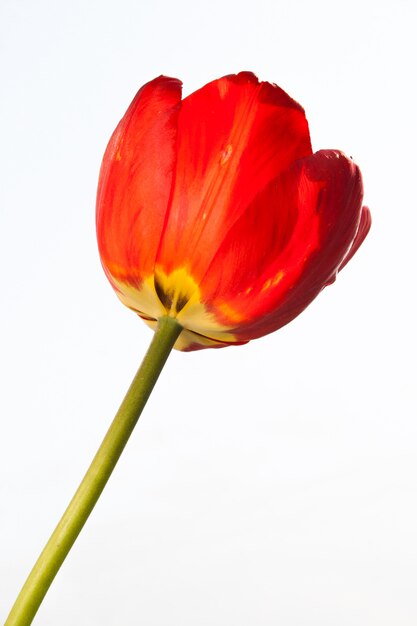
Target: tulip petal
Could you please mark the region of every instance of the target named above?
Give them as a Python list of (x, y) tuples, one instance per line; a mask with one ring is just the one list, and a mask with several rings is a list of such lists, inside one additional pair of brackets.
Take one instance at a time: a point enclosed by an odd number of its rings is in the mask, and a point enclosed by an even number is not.
[(303, 109), (276, 85), (261, 82), (251, 73), (243, 72), (235, 76), (228, 76), (212, 82), (184, 99), (178, 121), (177, 159), (174, 186), (156, 263), (167, 274), (182, 266), (199, 282), (217, 250), (223, 233), (227, 233), (252, 201), (255, 195), (290, 165), (294, 160), (312, 154), (308, 128)]
[[(296, 317), (334, 277), (350, 249), (354, 254), (367, 229), (360, 230), (361, 206), (363, 191), (360, 173), (355, 164), (340, 152), (327, 150), (297, 162), (271, 186), (261, 194), (228, 234), (201, 284), (202, 301), (210, 304), (210, 309), (221, 323), (226, 324), (237, 339), (249, 340), (276, 330)], [(258, 219), (255, 238), (251, 237), (257, 215)], [(358, 232), (356, 249), (350, 247)]]
[(175, 150), (177, 119), (181, 101), (181, 81), (161, 76), (142, 87), (114, 132), (106, 149), (100, 174), (97, 198), (97, 233), (100, 253), (105, 270), (111, 282), (112, 278), (139, 286), (144, 278), (153, 272), (155, 260), (169, 199), (176, 156)]

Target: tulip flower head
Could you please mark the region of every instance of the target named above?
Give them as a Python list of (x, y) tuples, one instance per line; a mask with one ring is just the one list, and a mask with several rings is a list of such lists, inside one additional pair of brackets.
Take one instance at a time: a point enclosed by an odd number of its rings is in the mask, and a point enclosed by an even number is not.
[(162, 76), (142, 86), (110, 139), (102, 162), (97, 199), (97, 228), (100, 256), (107, 276), (121, 301), (155, 329), (159, 317), (170, 315), (184, 328), (174, 347), (187, 350), (242, 344), (276, 330), (294, 319), (336, 276), (337, 272), (354, 255), (370, 228), (370, 213), (362, 204), (363, 188), (360, 171), (353, 161), (336, 149), (312, 153), (307, 121), (302, 107), (276, 85), (259, 81), (252, 73), (244, 72), (215, 80), (181, 100), (181, 81)]

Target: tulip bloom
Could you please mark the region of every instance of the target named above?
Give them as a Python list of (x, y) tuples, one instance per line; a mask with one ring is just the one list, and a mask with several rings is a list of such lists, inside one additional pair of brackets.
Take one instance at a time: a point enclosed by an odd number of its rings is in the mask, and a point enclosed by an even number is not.
[(181, 100), (181, 81), (161, 76), (141, 88), (111, 138), (102, 162), (97, 199), (97, 231), (101, 260), (107, 276), (121, 301), (154, 328), (160, 316), (174, 316), (184, 329), (174, 346), (183, 351), (240, 344), (272, 332), (291, 321), (335, 278), (339, 269), (354, 255), (370, 228), (370, 213), (362, 206), (363, 188), (359, 168), (341, 152), (332, 149), (312, 153), (307, 121), (302, 107), (276, 85), (258, 81), (252, 73), (246, 72), (217, 79)]

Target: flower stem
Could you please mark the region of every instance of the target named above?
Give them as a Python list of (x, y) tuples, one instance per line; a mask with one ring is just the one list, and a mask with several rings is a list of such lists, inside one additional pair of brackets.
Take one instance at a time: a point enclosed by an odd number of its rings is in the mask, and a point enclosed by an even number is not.
[(54, 578), (94, 507), (112, 472), (136, 424), (175, 342), (181, 332), (182, 328), (175, 319), (165, 316), (159, 320), (156, 331), (150, 346), (138, 371), (103, 441), (72, 500), (30, 573), (6, 621), (4, 626), (30, 626), (35, 615)]

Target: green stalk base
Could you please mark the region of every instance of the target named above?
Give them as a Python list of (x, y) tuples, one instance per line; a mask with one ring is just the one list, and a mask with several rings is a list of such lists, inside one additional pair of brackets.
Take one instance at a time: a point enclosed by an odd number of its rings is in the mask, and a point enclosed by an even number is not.
[(138, 420), (162, 369), (182, 329), (175, 319), (165, 316), (159, 320), (153, 339), (141, 365), (99, 449), (73, 498), (29, 575), (6, 621), (4, 626), (30, 626), (39, 607), (52, 582), (99, 498)]

